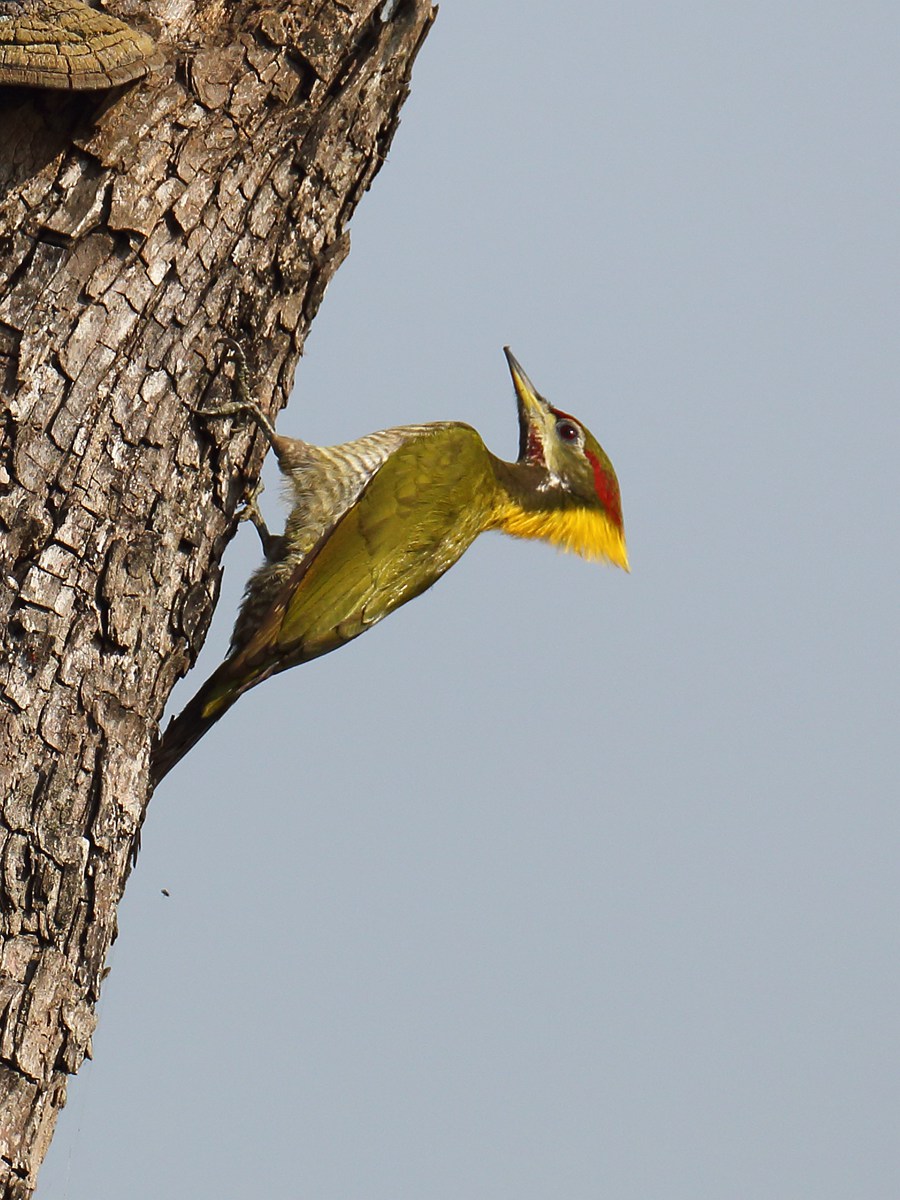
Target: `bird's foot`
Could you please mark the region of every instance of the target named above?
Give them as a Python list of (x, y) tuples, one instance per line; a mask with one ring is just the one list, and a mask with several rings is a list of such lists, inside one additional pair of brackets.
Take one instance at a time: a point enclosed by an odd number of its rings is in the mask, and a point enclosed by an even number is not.
[(246, 491), (242, 499), (242, 507), (238, 515), (238, 522), (249, 520), (255, 527), (262, 543), (263, 551), (267, 559), (271, 559), (280, 539), (269, 532), (264, 518), (259, 508), (258, 499), (264, 489), (264, 483), (260, 479), (254, 486)]
[(277, 442), (278, 436), (272, 423), (259, 406), (251, 397), (249, 383), (249, 374), (246, 355), (240, 343), (235, 338), (227, 337), (222, 340), (226, 350), (224, 361), (232, 361), (234, 368), (234, 381), (235, 399), (212, 407), (193, 407), (192, 411), (197, 415), (210, 419), (219, 419), (231, 416), (246, 415), (255, 422), (272, 446)]
[(249, 380), (249, 369), (246, 353), (241, 343), (233, 337), (227, 335), (221, 340), (225, 350), (222, 362), (232, 362), (234, 370), (234, 385), (238, 401), (244, 404), (253, 405)]
[(192, 407), (192, 411), (197, 415), (209, 419), (223, 419), (230, 416), (241, 415), (247, 415), (257, 424), (266, 437), (270, 444), (274, 444), (278, 437), (273, 425), (255, 402), (238, 400), (211, 407)]

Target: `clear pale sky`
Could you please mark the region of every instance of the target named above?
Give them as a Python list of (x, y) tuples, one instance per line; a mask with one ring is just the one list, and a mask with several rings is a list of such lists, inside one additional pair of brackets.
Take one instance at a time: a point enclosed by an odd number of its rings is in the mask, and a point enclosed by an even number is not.
[[(280, 432), (331, 443), (405, 421), (457, 418), (474, 423), (497, 454), (516, 455), (515, 403), (500, 347), (509, 342), (539, 389), (594, 430), (620, 473), (632, 575), (493, 535), (484, 537), (436, 588), (345, 649), (269, 682), (244, 698), (161, 787), (151, 806), (101, 1004), (94, 1059), (74, 1081), (37, 1194), (44, 1200), (273, 1197), (308, 1200), (895, 1200), (900, 1194), (900, 816), (898, 812), (898, 98), (900, 14), (895, 3), (554, 3), (447, 0), (421, 54), (391, 156), (352, 224), (353, 247), (316, 320)], [(179, 708), (223, 655), (243, 584), (260, 553), (247, 527), (229, 548), (221, 605), (201, 663), (172, 699)], [(278, 524), (275, 471), (263, 505)]]

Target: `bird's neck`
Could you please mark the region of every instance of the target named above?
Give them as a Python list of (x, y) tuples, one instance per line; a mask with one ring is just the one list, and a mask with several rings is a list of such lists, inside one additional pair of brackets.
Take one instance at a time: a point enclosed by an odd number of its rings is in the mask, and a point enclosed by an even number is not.
[(627, 554), (622, 531), (600, 507), (589, 507), (579, 502), (543, 467), (531, 464), (509, 463), (491, 456), (491, 465), (496, 487), (493, 517), (490, 526), (513, 536), (546, 541), (560, 549), (576, 553), (585, 558), (605, 560), (627, 569)]

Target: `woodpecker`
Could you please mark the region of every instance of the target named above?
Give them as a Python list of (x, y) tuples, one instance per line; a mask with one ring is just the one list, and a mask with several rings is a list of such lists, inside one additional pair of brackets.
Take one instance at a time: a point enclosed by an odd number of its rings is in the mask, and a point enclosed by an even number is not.
[(514, 464), (492, 455), (473, 427), (454, 421), (396, 427), (329, 448), (279, 436), (248, 393), (246, 365), (235, 343), (237, 401), (203, 413), (219, 417), (245, 411), (267, 435), (294, 498), (283, 536), (271, 537), (254, 511), (267, 559), (249, 580), (226, 659), (167, 729), (153, 755), (150, 775), (156, 784), (241, 695), (268, 677), (337, 649), (434, 584), (483, 531), (500, 530), (515, 537), (540, 539), (589, 559), (602, 560), (628, 570), (619, 485), (611, 461), (582, 422), (548, 403), (537, 391), (508, 347), (505, 351), (518, 404), (519, 456)]

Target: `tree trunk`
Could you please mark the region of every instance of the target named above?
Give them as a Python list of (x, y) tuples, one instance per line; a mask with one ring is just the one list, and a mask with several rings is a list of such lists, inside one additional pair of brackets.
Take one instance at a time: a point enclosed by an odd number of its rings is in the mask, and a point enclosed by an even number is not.
[(349, 249), (345, 224), (385, 158), (408, 87), (412, 62), (434, 16), (427, 0), (319, 0), (308, 3), (200, 0), (123, 0), (108, 7), (156, 37), (160, 49), (148, 78), (111, 94), (0, 89), (0, 637), (0, 1197), (29, 1196), (65, 1095), (66, 1080), (89, 1052), (101, 979), (148, 797), (149, 749), (170, 690), (199, 653), (217, 595), (221, 560), (241, 497), (257, 478), (266, 444), (251, 428), (238, 427), (221, 446), (191, 409), (224, 395), (230, 383), (217, 373), (226, 334), (247, 346), (255, 394), (270, 416), (285, 403), (307, 331), (330, 278)]

